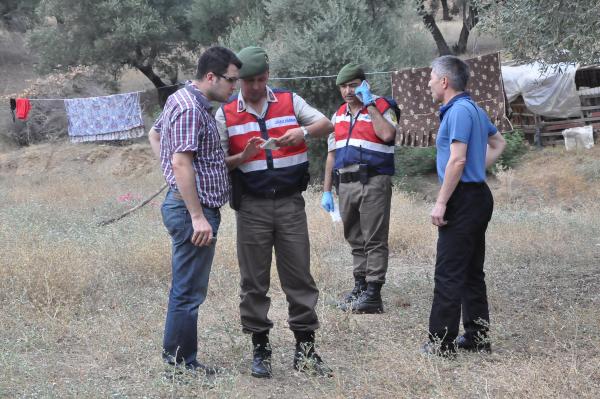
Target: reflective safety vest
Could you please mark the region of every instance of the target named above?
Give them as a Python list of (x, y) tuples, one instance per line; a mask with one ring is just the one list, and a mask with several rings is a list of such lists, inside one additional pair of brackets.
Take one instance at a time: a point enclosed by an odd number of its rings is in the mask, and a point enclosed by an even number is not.
[[(277, 150), (261, 150), (257, 155), (238, 166), (241, 180), (244, 186), (244, 190), (259, 195), (292, 190), (296, 188), (300, 191), (308, 174), (308, 166), (307, 145), (303, 142), (296, 146), (281, 147)], [(272, 90), (278, 101), (268, 103), (268, 107), (264, 118), (260, 118), (246, 111), (238, 112), (238, 100), (236, 95), (227, 103), (222, 106), (229, 138), (229, 155), (235, 155), (243, 152), (249, 139), (253, 137), (261, 137), (266, 140), (270, 138), (278, 138), (282, 136), (289, 130), (300, 126), (296, 118), (293, 105), (293, 92), (281, 90)]]
[[(336, 146), (335, 159), (335, 168), (340, 169), (346, 166), (363, 163), (368, 165), (370, 171), (379, 174), (394, 175), (394, 142), (383, 142), (376, 134), (370, 116), (366, 107), (359, 112), (353, 124), (351, 124), (351, 117), (347, 112), (347, 105), (344, 104), (336, 111), (334, 129)], [(382, 97), (375, 99), (375, 104), (377, 108), (382, 115), (391, 107), (387, 100)]]

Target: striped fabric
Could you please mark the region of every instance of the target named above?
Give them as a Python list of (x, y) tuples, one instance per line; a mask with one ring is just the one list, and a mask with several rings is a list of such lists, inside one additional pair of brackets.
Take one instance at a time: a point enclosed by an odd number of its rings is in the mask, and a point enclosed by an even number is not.
[(160, 133), (161, 165), (165, 179), (172, 189), (177, 189), (176, 182), (171, 162), (173, 154), (180, 152), (194, 152), (193, 165), (196, 174), (196, 185), (201, 203), (205, 206), (213, 208), (220, 207), (229, 200), (229, 188), (228, 173), (225, 161), (225, 155), (221, 147), (215, 120), (211, 113), (211, 105), (201, 92), (187, 82), (185, 87), (176, 92), (169, 97), (161, 114), (154, 125), (154, 129)]

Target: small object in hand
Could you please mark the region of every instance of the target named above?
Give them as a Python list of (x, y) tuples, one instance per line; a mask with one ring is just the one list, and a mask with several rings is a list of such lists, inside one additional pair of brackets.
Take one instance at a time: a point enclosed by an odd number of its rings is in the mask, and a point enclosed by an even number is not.
[(264, 142), (260, 145), (260, 148), (267, 150), (275, 150), (279, 149), (278, 145), (277, 144), (276, 139), (272, 138), (270, 138)]

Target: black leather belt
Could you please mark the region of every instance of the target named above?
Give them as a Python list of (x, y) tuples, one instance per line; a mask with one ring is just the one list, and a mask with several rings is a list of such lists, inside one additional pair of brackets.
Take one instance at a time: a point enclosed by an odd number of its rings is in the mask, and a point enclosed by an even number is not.
[(271, 199), (275, 199), (290, 196), (300, 191), (297, 187), (290, 187), (288, 188), (284, 188), (278, 189), (274, 188), (271, 190), (263, 192), (257, 192), (245, 191), (245, 193), (253, 197), (260, 198)]
[[(339, 173), (340, 183), (348, 183), (360, 181), (360, 176), (359, 172), (347, 172), (345, 173)], [(374, 172), (369, 171), (368, 174), (369, 177), (380, 175), (380, 173)]]
[(461, 181), (457, 184), (460, 186), (471, 187), (482, 187), (486, 185), (486, 182), (465, 182)]

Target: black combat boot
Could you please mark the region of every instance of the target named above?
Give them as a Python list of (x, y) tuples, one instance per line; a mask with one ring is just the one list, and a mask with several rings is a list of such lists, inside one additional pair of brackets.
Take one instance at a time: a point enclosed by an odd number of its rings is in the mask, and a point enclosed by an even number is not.
[(383, 305), (380, 293), (383, 283), (369, 282), (367, 285), (367, 290), (362, 292), (356, 301), (352, 301), (339, 307), (345, 311), (351, 311), (352, 313), (365, 314), (383, 313)]
[(364, 276), (354, 276), (355, 284), (353, 289), (345, 295), (343, 299), (343, 303), (348, 303), (357, 300), (360, 295), (367, 289), (367, 283)]
[(253, 358), (251, 370), (251, 376), (258, 378), (272, 378), (271, 359), (272, 352), (269, 341), (268, 331), (264, 332), (252, 334), (253, 353)]
[(307, 373), (313, 375), (331, 377), (333, 376), (332, 370), (324, 362), (315, 350), (314, 335), (314, 331), (294, 331), (296, 343), (293, 361), (293, 367), (298, 371)]

